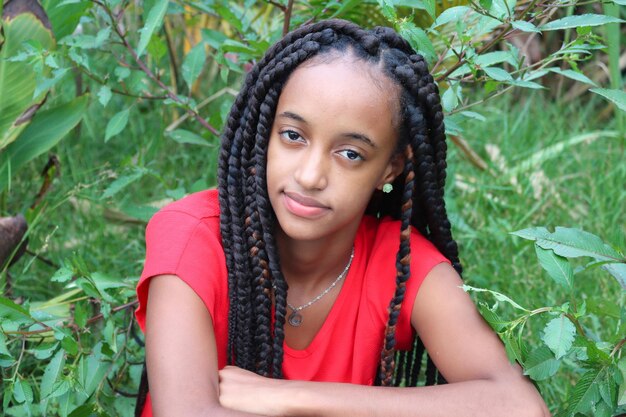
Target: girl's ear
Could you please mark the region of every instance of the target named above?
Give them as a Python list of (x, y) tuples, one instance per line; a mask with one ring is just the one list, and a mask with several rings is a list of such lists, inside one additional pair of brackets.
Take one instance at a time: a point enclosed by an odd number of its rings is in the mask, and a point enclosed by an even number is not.
[(403, 172), (405, 164), (405, 158), (404, 153), (396, 153), (390, 160), (381, 179), (381, 182), (377, 185), (377, 189), (382, 190), (383, 186), (387, 183), (393, 183), (397, 176), (398, 176)]

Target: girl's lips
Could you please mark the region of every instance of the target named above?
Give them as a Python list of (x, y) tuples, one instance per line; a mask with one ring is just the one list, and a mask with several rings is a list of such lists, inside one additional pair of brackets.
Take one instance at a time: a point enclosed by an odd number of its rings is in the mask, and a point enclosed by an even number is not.
[(311, 218), (316, 218), (325, 214), (330, 208), (318, 201), (312, 198), (300, 195), (300, 194), (289, 192), (283, 192), (283, 201), (287, 210), (298, 217)]

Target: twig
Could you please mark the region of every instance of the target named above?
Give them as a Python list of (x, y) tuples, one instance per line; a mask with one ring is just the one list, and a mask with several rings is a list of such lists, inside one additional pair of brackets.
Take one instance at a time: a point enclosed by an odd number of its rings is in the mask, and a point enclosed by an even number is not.
[[(30, 331), (7, 331), (3, 333), (10, 335), (16, 335), (29, 336), (49, 332), (55, 329), (39, 321), (36, 321), (36, 323), (44, 327), (41, 329)], [(112, 308), (111, 311), (113, 313), (133, 307), (134, 307), (138, 304), (138, 300), (134, 300), (134, 301)], [(100, 313), (88, 319), (86, 323), (87, 325), (98, 321), (104, 317), (103, 313)], [(75, 328), (76, 324), (67, 324), (69, 325), (60, 326), (63, 328)]]
[(618, 342), (611, 352), (609, 356), (612, 357), (626, 344), (626, 338), (623, 338)]
[(284, 36), (289, 32), (291, 16), (292, 14), (293, 5), (294, 1), (293, 0), (289, 0), (286, 8), (284, 11), (285, 16), (284, 20), (283, 29), (283, 36)]
[[(197, 110), (203, 107), (212, 101), (218, 98), (224, 94), (229, 93), (236, 97), (237, 91), (229, 87), (225, 87), (212, 95), (205, 99), (197, 105)], [(169, 132), (175, 129), (186, 120), (191, 116), (187, 113), (182, 116), (166, 127), (165, 132)]]
[[(122, 32), (116, 19), (111, 10), (99, 0), (91, 0), (101, 7), (109, 17), (113, 28), (125, 47), (141, 70), (166, 93), (168, 98), (186, 107), (186, 111), (192, 115), (200, 124), (216, 136), (220, 136), (218, 130), (211, 125), (195, 111), (187, 107), (183, 100), (170, 90), (139, 57)], [(123, 13), (120, 10), (120, 15)]]
[(286, 12), (286, 7), (283, 5), (275, 1), (271, 0), (266, 0), (266, 2), (280, 9), (281, 11)]

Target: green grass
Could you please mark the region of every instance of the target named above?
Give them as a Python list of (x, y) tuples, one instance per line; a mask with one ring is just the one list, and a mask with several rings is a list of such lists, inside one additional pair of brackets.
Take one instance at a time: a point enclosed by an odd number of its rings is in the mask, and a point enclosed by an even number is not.
[[(508, 233), (532, 226), (564, 226), (581, 228), (599, 236), (621, 250), (625, 248), (626, 167), (624, 163), (624, 138), (601, 136), (592, 142), (566, 146), (553, 157), (519, 172), (512, 181), (509, 174), (514, 167), (550, 146), (590, 132), (615, 130), (612, 120), (597, 120), (602, 103), (586, 96), (580, 102), (564, 104), (538, 94), (527, 95), (522, 98), (509, 95), (481, 107), (480, 112), (487, 118), (486, 122), (472, 121), (465, 126), (464, 138), (490, 167), (483, 171), (472, 165), (454, 145), (450, 144), (448, 202), (465, 270), (464, 277), (469, 284), (503, 292), (524, 306), (534, 308), (566, 302), (570, 300), (539, 267), (531, 244)], [(171, 109), (134, 108), (128, 129), (105, 144), (103, 132), (107, 121), (119, 108), (120, 103), (111, 103), (105, 110), (95, 101), (79, 133), (64, 139), (55, 151), (61, 162), (61, 174), (38, 212), (31, 212), (30, 250), (58, 265), (64, 262), (82, 263), (89, 272), (99, 271), (115, 277), (138, 277), (141, 271), (144, 253), (143, 235), (147, 206), (155, 208), (183, 193), (215, 183), (216, 149), (178, 144), (162, 135), (163, 128), (175, 118)], [(56, 269), (26, 254), (11, 270), (15, 294), (34, 300), (45, 300), (59, 294), (64, 287), (49, 280)], [(618, 285), (608, 274), (596, 269), (575, 282), (576, 293), (582, 298), (606, 300), (589, 307), (598, 309), (624, 302)], [(41, 157), (20, 173), (4, 203), (5, 213), (25, 211), (40, 187), (39, 171), (46, 161)], [(555, 409), (570, 388), (575, 373), (565, 373), (541, 386), (549, 404)], [(146, 175), (109, 199), (102, 199), (102, 195), (115, 178), (131, 172), (137, 165), (150, 169), (155, 175)], [(616, 319), (608, 319), (584, 324), (600, 334), (614, 331)], [(531, 346), (538, 339), (543, 322), (539, 320), (526, 329)], [(119, 213), (143, 207), (143, 220), (119, 217)], [(230, 99), (225, 97), (214, 106), (227, 106)], [(189, 123), (184, 128), (199, 131), (197, 124)]]

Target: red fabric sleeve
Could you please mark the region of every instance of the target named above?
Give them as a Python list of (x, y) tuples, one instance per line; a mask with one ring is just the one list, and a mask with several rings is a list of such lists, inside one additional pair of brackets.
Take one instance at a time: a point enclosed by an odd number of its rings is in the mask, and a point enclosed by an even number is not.
[(172, 274), (177, 276), (190, 286), (203, 301), (215, 323), (215, 312), (223, 308), (224, 298), (217, 295), (227, 293), (227, 276), (224, 255), (219, 236), (219, 217), (198, 218), (184, 211), (172, 210), (163, 210), (154, 215), (146, 228), (146, 257), (144, 267), (137, 288), (139, 306), (136, 312), (136, 317), (141, 328), (145, 333), (145, 322), (149, 284), (150, 278), (158, 275)]

